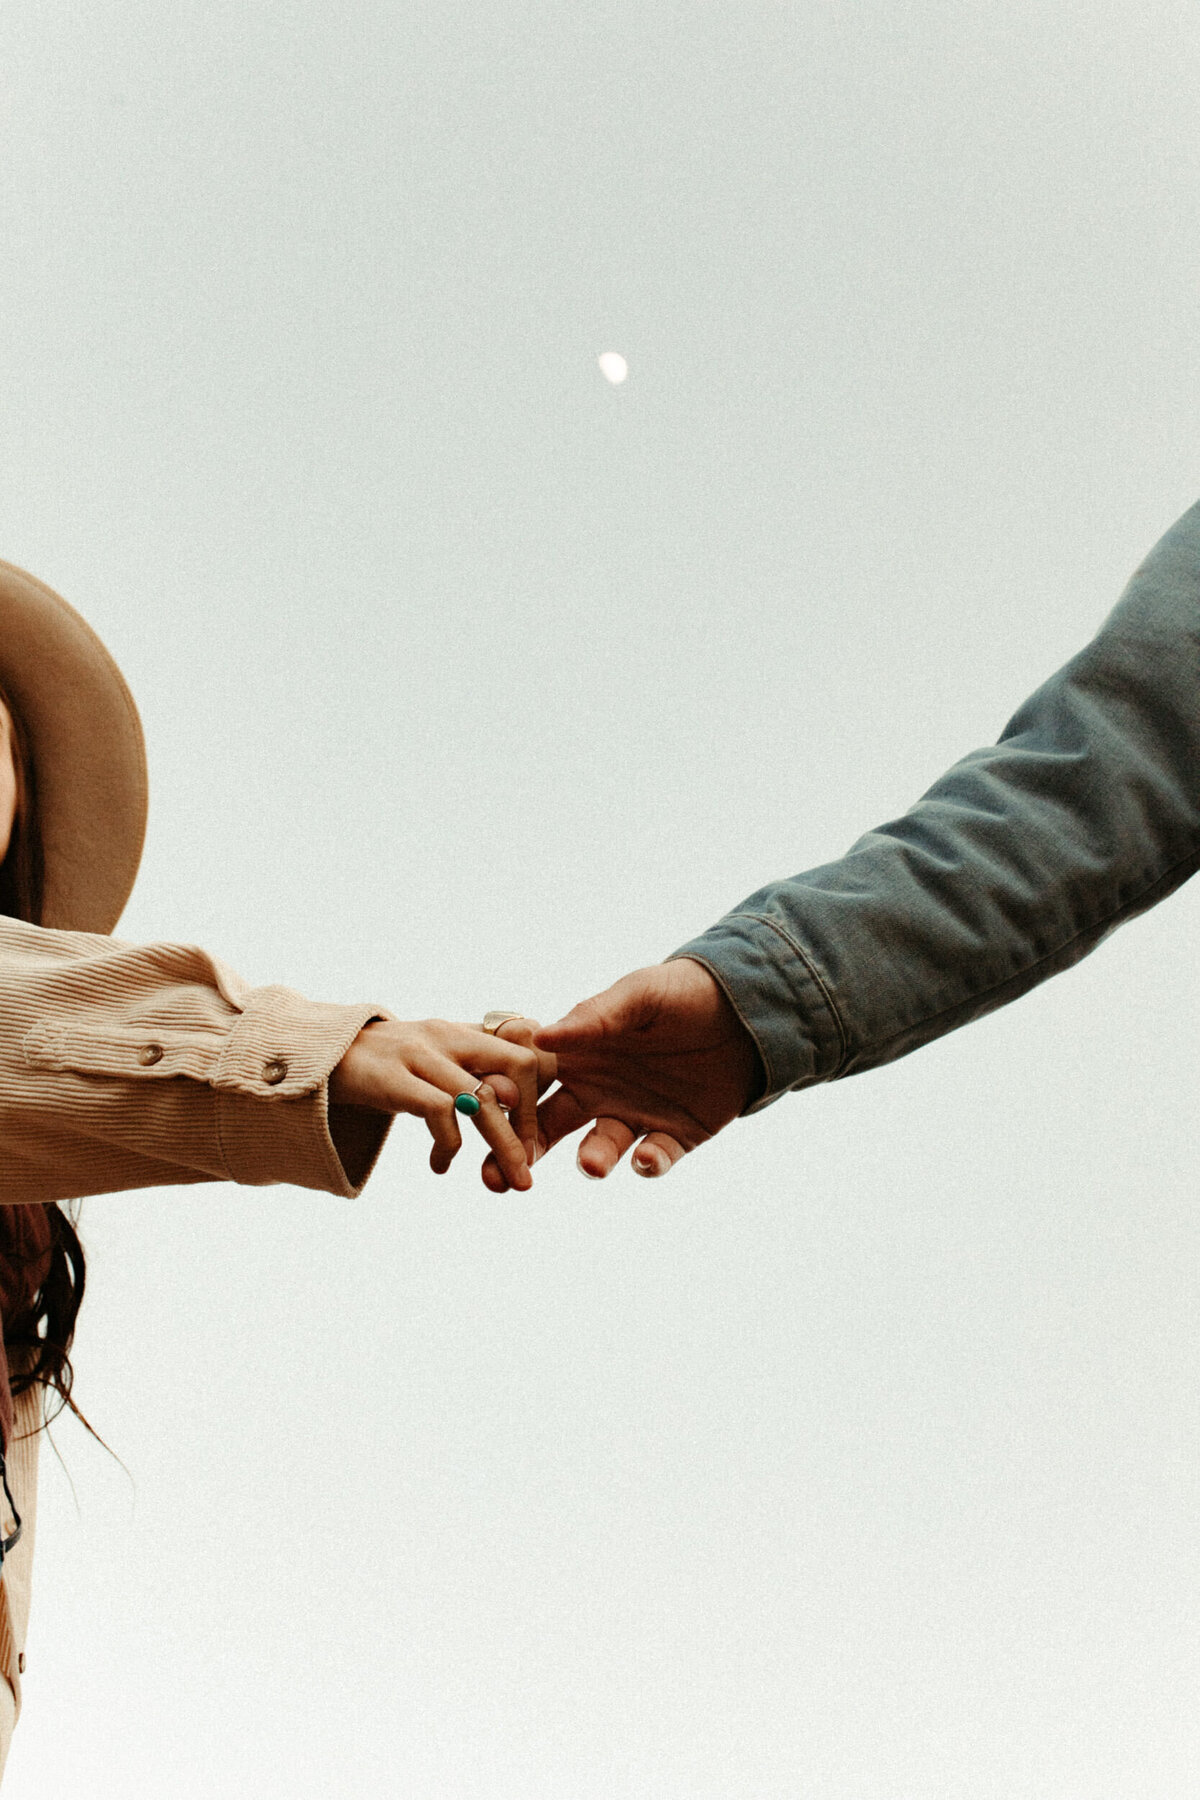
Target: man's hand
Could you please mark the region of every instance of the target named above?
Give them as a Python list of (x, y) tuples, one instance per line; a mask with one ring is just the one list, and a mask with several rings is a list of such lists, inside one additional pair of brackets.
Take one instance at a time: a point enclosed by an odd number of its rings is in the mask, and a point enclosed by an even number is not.
[[(683, 1154), (708, 1140), (739, 1114), (763, 1087), (764, 1075), (756, 1045), (714, 977), (697, 961), (680, 959), (635, 971), (596, 997), (578, 1004), (565, 1018), (530, 1035), (533, 1045), (556, 1055), (560, 1086), (539, 1108), (539, 1154), (565, 1136), (594, 1121), (578, 1152), (578, 1166), (587, 1176), (605, 1177), (639, 1137), (632, 1167), (647, 1176), (664, 1174)], [(499, 1193), (507, 1184), (493, 1157), (487, 1158), (483, 1172), (486, 1185)]]

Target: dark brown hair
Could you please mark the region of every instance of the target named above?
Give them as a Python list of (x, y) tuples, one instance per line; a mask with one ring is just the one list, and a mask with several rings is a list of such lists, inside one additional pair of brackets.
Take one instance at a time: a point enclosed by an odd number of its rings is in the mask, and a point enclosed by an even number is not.
[[(17, 1229), (0, 1232), (0, 1252), (16, 1262), (36, 1261), (45, 1269), (29, 1309), (7, 1323), (6, 1345), (13, 1370), (12, 1391), (15, 1396), (38, 1384), (58, 1395), (59, 1407), (78, 1412), (71, 1395), (73, 1372), (69, 1354), (86, 1280), (85, 1258), (74, 1221), (59, 1204), (47, 1204), (42, 1208), (49, 1237), (49, 1249), (45, 1247), (46, 1232), (36, 1234), (43, 1240), (35, 1250), (24, 1249), (19, 1240), (30, 1235)], [(0, 866), (0, 913), (39, 925), (43, 907), (43, 862), (41, 836), (38, 826), (34, 770), (20, 719), (0, 688), (0, 696), (11, 721), (13, 763), (16, 777), (16, 808), (9, 845)], [(26, 1212), (26, 1208), (2, 1210)]]

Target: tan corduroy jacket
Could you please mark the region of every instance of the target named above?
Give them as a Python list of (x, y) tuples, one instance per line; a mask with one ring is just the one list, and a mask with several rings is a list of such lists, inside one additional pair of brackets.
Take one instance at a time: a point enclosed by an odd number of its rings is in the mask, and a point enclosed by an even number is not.
[[(140, 1187), (226, 1180), (251, 1184), (286, 1182), (352, 1197), (362, 1189), (391, 1123), (383, 1115), (328, 1103), (327, 1078), (366, 1021), (388, 1015), (383, 1007), (316, 1004), (283, 987), (252, 988), (204, 950), (180, 945), (133, 946), (105, 936), (46, 930), (0, 917), (0, 1203), (48, 1202)], [(21, 1397), (8, 1461), (18, 1505), (29, 1526), (0, 1578), (0, 1673), (13, 1693), (0, 1710), (0, 1766), (20, 1694), (35, 1495), (39, 1395)]]
[(317, 1004), (282, 986), (252, 988), (216, 959), (197, 947), (166, 944), (135, 946), (105, 936), (48, 930), (0, 917), (0, 1203), (48, 1202), (140, 1187), (220, 1180), (249, 1184), (291, 1183), (350, 1197), (362, 1190), (390, 1123), (380, 1115), (328, 1104), (327, 1078), (366, 1021), (389, 1015), (380, 1006)]

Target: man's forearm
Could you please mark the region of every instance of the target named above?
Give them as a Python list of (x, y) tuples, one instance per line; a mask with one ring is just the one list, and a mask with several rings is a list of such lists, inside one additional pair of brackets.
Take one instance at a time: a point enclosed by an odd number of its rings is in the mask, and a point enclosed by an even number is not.
[(701, 960), (720, 981), (757, 1042), (767, 1073), (765, 1104), (786, 1090), (877, 1066), (1007, 1002), (1086, 955), (1113, 927), (1165, 897), (1200, 866), (1200, 509), (1197, 504), (1156, 545), (1095, 639), (1023, 704), (996, 745), (970, 754), (948, 771), (906, 815), (862, 837), (840, 860), (761, 889), (679, 953)]

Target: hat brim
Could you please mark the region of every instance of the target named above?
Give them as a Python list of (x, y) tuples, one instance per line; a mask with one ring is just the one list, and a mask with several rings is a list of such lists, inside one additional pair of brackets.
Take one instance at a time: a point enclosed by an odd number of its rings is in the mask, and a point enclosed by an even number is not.
[(44, 869), (42, 925), (105, 934), (115, 927), (133, 886), (144, 842), (148, 797), (144, 739), (135, 703), (115, 662), (93, 630), (64, 600), (35, 578), (12, 565), (0, 561), (0, 684), (22, 727), (32, 765)]

